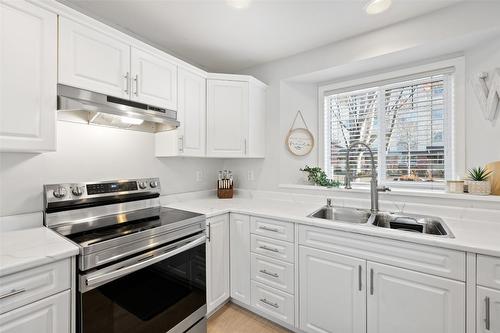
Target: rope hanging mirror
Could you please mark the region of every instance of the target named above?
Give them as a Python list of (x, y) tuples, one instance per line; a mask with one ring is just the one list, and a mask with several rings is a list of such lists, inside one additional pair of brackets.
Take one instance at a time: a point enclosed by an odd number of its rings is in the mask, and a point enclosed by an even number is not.
[[(299, 109), (296, 114), (292, 124), (288, 132), (285, 142), (289, 151), (294, 155), (299, 156), (304, 156), (310, 153), (314, 147), (314, 138), (306, 123), (301, 111)], [(301, 119), (304, 127), (299, 127), (295, 128), (295, 124), (299, 115)]]

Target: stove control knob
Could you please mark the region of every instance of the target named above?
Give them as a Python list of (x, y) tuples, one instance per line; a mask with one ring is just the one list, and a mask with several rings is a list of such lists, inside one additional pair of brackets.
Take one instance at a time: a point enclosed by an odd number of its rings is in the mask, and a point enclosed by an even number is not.
[(67, 192), (65, 188), (61, 186), (60, 186), (53, 190), (53, 193), (54, 197), (60, 199), (66, 196)]
[(156, 181), (151, 181), (150, 183), (150, 187), (153, 188), (159, 187), (158, 186), (158, 182)]
[(146, 189), (147, 185), (147, 183), (145, 182), (139, 182), (139, 184), (138, 184), (140, 189)]
[(76, 186), (72, 189), (72, 194), (76, 196), (81, 196), (83, 193), (82, 187)]

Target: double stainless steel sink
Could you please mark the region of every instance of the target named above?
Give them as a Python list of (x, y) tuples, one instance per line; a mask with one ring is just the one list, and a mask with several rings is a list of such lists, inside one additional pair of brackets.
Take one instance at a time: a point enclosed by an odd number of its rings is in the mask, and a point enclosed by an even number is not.
[(361, 224), (366, 224), (377, 227), (417, 233), (421, 234), (432, 235), (441, 237), (454, 238), (452, 233), (442, 219), (438, 217), (422, 215), (385, 212), (381, 212), (373, 213), (369, 210), (341, 207), (333, 207), (325, 206), (309, 215), (308, 217), (316, 218), (333, 221)]

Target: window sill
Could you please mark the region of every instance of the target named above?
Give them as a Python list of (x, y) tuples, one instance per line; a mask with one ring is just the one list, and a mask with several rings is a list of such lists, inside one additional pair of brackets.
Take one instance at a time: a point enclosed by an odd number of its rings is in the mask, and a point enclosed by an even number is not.
[[(500, 196), (496, 195), (490, 195), (486, 196), (467, 194), (468, 193), (460, 194), (448, 193), (443, 190), (415, 189), (391, 188), (391, 192), (382, 192), (381, 195), (394, 196), (410, 196), (414, 197), (437, 198), (459, 200), (468, 200), (486, 202), (500, 202)], [(370, 190), (369, 186), (357, 186), (353, 185), (353, 188), (349, 190), (342, 188), (330, 188), (312, 185), (290, 184), (279, 184), (278, 187), (282, 189), (317, 191), (325, 194), (332, 193), (369, 193)]]

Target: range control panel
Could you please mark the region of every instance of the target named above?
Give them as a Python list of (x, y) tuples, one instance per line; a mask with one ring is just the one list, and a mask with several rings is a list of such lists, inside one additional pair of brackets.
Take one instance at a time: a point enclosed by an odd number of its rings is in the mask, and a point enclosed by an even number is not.
[(78, 183), (49, 184), (44, 186), (44, 196), (45, 206), (46, 208), (48, 203), (66, 201), (86, 199), (109, 196), (124, 195), (132, 193), (140, 193), (145, 192), (160, 193), (160, 185), (159, 178), (142, 178), (140, 179), (134, 179), (107, 181), (100, 182)]

